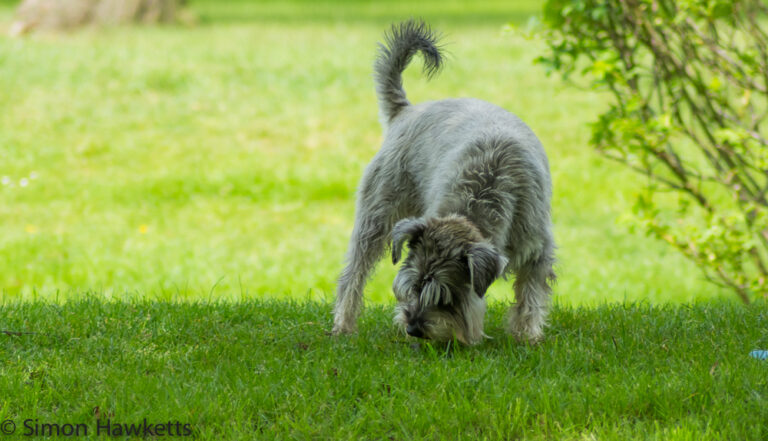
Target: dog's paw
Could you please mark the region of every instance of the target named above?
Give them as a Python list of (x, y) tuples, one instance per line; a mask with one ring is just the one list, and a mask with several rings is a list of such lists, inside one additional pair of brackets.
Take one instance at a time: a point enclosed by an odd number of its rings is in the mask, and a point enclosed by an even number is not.
[(543, 332), (536, 333), (532, 333), (521, 331), (510, 330), (508, 331), (518, 343), (524, 344), (528, 344), (532, 346), (540, 343), (544, 340), (544, 336)]
[(545, 324), (541, 316), (521, 315), (515, 308), (510, 311), (508, 322), (507, 332), (515, 338), (518, 342), (533, 345), (540, 343), (544, 340), (544, 334), (543, 329)]
[(331, 331), (331, 335), (336, 336), (346, 334), (352, 334), (357, 332), (356, 327), (345, 323), (338, 323), (333, 326)]

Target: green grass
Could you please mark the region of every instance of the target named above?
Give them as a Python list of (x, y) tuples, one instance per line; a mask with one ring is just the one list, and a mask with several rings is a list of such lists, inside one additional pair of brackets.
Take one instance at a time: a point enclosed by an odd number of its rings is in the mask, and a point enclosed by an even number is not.
[[(566, 87), (532, 63), (544, 48), (542, 41), (502, 32), (507, 21), (523, 24), (541, 7), (539, 1), (457, 1), (226, 2), (195, 0), (196, 27), (120, 28), (11, 39), (0, 35), (0, 332), (0, 363), (0, 423), (10, 418), (21, 432), (25, 418), (44, 423), (85, 423), (94, 434), (97, 416), (121, 423), (178, 421), (194, 428), (200, 439), (295, 439), (768, 440), (768, 363), (749, 358), (749, 350), (768, 347), (766, 302), (745, 306), (703, 280), (695, 267), (663, 245), (629, 233), (618, 220), (630, 208), (640, 178), (599, 158), (588, 146), (589, 124), (604, 106), (603, 96)], [(495, 283), (485, 330), (493, 338), (476, 347), (433, 345), (406, 339), (393, 328), (390, 287), (395, 268), (383, 261), (365, 293), (368, 301), (357, 335), (330, 339), (330, 304), (352, 223), (356, 182), (381, 141), (371, 76), (375, 45), (390, 22), (421, 15), (444, 33), (450, 61), (435, 81), (425, 82), (416, 65), (405, 74), (406, 89), (414, 102), (451, 96), (474, 96), (498, 103), (524, 118), (543, 140), (552, 166), (559, 277), (547, 340), (535, 348), (515, 343), (502, 332), (503, 313), (512, 296), (509, 283)], [(0, 32), (12, 22), (13, 1), (0, 0)]]
[(657, 306), (641, 303), (588, 308), (556, 307), (552, 313), (547, 339), (536, 348), (517, 344), (503, 334), (501, 305), (490, 309), (486, 329), (492, 338), (475, 347), (415, 344), (392, 329), (390, 309), (374, 305), (363, 314), (359, 335), (336, 339), (327, 336), (328, 303), (251, 300), (240, 302), (106, 302), (99, 295), (61, 304), (6, 302), (0, 310), (0, 321), (6, 329), (35, 333), (0, 337), (3, 361), (0, 379), (0, 420), (12, 419), (21, 431), (26, 418), (40, 423), (83, 424), (96, 431), (96, 414), (120, 423), (165, 422), (188, 424), (204, 439), (396, 439), (665, 440), (765, 440), (768, 436), (768, 363), (747, 356), (753, 348), (767, 347), (768, 305), (704, 304), (689, 307)]
[[(65, 35), (44, 35), (18, 39), (0, 37), (0, 180), (0, 258), (0, 291), (4, 297), (19, 299), (62, 299), (92, 289), (117, 298), (133, 296), (168, 299), (255, 298), (331, 299), (352, 224), (355, 187), (362, 170), (378, 148), (381, 137), (371, 76), (375, 45), (389, 22), (422, 15), (444, 34), (449, 57), (446, 69), (432, 83), (422, 79), (417, 65), (406, 73), (405, 86), (413, 102), (452, 96), (473, 96), (496, 102), (523, 117), (541, 137), (550, 157), (554, 182), (553, 212), (559, 249), (559, 281), (554, 300), (564, 305), (592, 305), (615, 301), (687, 302), (731, 295), (704, 282), (698, 270), (666, 246), (629, 233), (617, 220), (631, 205), (640, 178), (601, 159), (588, 147), (589, 125), (603, 106), (600, 95), (574, 90), (547, 76), (532, 60), (544, 50), (544, 43), (501, 31), (506, 22), (524, 23), (540, 7), (539, 1), (447, 2), (193, 2), (200, 24), (192, 27), (93, 29)], [(389, 301), (393, 267), (384, 261), (369, 286), (366, 297), (373, 302)], [(0, 31), (12, 21), (13, 3), (0, 2)], [(489, 295), (504, 302), (512, 298), (509, 284), (497, 283)]]

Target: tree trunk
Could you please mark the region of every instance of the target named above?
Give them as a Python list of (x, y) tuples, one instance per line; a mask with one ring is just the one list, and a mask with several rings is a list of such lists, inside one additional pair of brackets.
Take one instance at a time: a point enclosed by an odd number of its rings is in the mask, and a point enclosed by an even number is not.
[(23, 0), (17, 11), (17, 21), (12, 25), (11, 34), (19, 34), (33, 30), (66, 30), (90, 24), (102, 24), (111, 25), (135, 22), (142, 23), (149, 23), (172, 22), (176, 20), (180, 7), (185, 0)]

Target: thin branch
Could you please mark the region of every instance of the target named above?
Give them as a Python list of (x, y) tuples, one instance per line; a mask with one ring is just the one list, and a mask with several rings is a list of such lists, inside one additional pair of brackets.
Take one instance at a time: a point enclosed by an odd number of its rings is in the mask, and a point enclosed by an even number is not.
[(32, 335), (39, 334), (35, 332), (16, 331), (4, 330), (0, 330), (0, 333), (6, 335), (13, 336)]

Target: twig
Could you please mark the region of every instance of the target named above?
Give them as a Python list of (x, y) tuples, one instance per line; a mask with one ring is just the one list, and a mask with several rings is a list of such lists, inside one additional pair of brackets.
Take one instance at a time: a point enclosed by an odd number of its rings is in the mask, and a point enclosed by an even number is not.
[(11, 336), (31, 335), (38, 334), (37, 332), (14, 331), (4, 330), (0, 330), (0, 333)]

